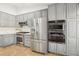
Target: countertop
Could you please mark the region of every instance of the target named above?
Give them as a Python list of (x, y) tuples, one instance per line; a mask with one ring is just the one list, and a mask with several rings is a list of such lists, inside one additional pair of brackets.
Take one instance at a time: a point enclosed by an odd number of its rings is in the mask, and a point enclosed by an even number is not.
[(15, 28), (3, 27), (4, 28), (0, 28), (0, 35), (11, 34), (17, 34), (18, 32), (22, 32), (27, 34), (28, 31), (30, 35), (30, 30), (19, 28)]

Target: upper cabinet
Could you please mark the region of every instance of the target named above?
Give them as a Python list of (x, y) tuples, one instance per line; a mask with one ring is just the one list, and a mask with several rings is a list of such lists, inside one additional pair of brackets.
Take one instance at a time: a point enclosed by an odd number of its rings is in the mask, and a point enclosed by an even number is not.
[(42, 15), (42, 17), (46, 17), (47, 19), (48, 14), (47, 16), (48, 12), (48, 9), (45, 9), (41, 11)]
[(23, 22), (24, 20), (24, 16), (23, 15), (19, 15), (19, 22)]
[(31, 13), (27, 14), (27, 23), (29, 27), (34, 27), (34, 13)]
[(64, 3), (59, 3), (57, 4), (53, 4), (48, 6), (48, 20), (57, 20), (66, 19), (66, 4)]
[(38, 11), (34, 12), (34, 18), (37, 19), (41, 17), (42, 15), (41, 16), (41, 11)]
[(79, 3), (77, 3), (77, 19), (79, 22)]
[(56, 4), (51, 4), (53, 5), (49, 5), (48, 8), (48, 20), (55, 20), (56, 18)]
[(19, 27), (19, 15), (15, 16), (16, 21), (15, 19), (16, 27)]
[(57, 5), (56, 3), (56, 14), (57, 18), (56, 16), (57, 20), (61, 20), (64, 19), (65, 21), (66, 17), (66, 4), (62, 3), (58, 3)]
[(68, 3), (67, 6), (67, 18), (76, 18), (77, 12), (76, 14), (77, 11), (77, 7), (76, 9), (77, 5), (76, 3)]
[(8, 23), (9, 25), (7, 26), (16, 27), (15, 16), (11, 15), (9, 15), (10, 18)]
[(15, 27), (16, 26), (15, 23), (15, 17), (16, 16), (12, 15), (2, 12), (0, 12), (0, 26), (3, 27)]

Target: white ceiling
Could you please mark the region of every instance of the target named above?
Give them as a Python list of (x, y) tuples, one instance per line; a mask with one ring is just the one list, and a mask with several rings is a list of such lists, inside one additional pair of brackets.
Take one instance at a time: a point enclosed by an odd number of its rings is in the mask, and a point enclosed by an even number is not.
[(6, 12), (11, 14), (16, 15), (30, 12), (42, 9), (48, 8), (48, 5), (52, 3), (0, 3), (0, 11)]

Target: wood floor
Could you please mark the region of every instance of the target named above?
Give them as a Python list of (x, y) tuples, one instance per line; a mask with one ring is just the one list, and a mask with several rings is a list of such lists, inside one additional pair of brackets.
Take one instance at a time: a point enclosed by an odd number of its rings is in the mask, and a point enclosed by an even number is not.
[(12, 45), (10, 46), (4, 47), (0, 47), (0, 56), (57, 56), (55, 54), (47, 53), (48, 54), (43, 54), (34, 52), (29, 48), (25, 47), (22, 45)]

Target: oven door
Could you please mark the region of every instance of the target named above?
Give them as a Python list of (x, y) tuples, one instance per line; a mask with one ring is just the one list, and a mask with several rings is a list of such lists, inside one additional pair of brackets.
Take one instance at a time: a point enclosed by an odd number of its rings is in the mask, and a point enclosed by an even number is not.
[(54, 34), (50, 35), (49, 36), (49, 41), (55, 42), (58, 43), (65, 43), (65, 39), (64, 35)]

